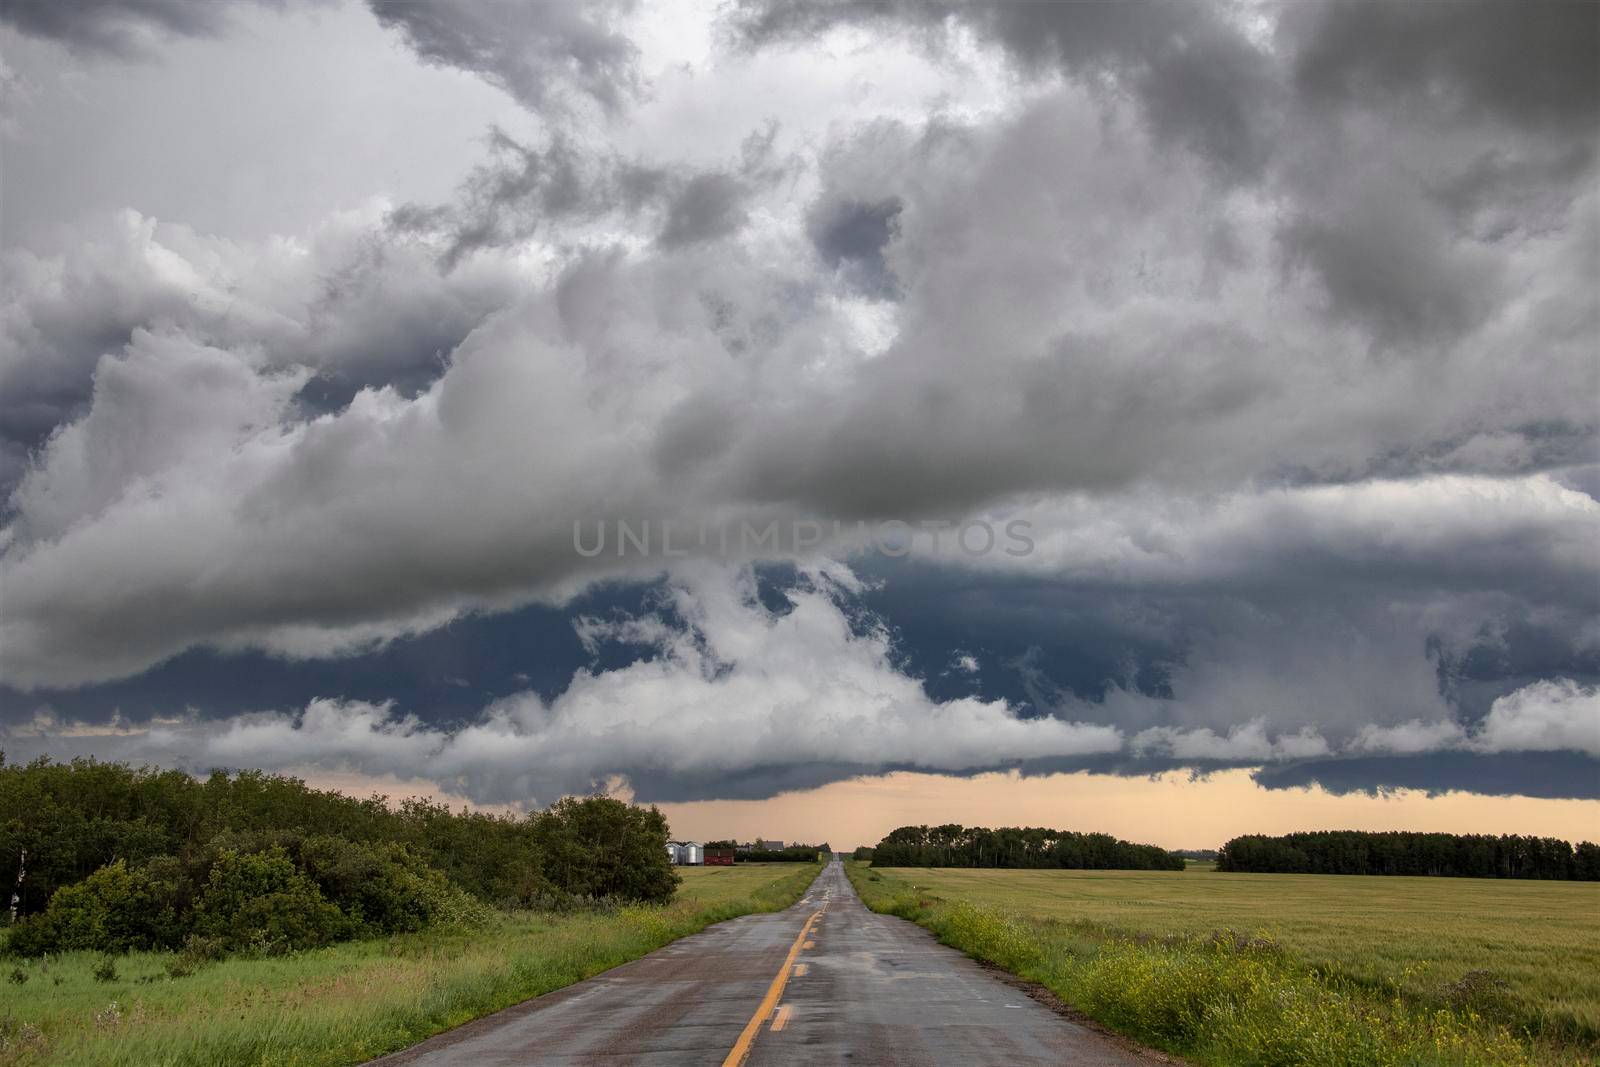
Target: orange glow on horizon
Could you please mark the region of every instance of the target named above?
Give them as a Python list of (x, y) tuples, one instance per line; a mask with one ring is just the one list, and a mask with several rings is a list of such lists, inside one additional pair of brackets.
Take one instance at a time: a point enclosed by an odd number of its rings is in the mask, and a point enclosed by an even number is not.
[[(787, 841), (827, 842), (840, 849), (877, 842), (889, 829), (905, 824), (1038, 825), (1067, 830), (1096, 831), (1168, 848), (1214, 848), (1238, 834), (1321, 829), (1414, 830), (1466, 833), (1518, 833), (1557, 837), (1572, 841), (1600, 839), (1600, 800), (1489, 796), (1457, 792), (1433, 796), (1409, 789), (1379, 796), (1331, 794), (1319, 788), (1276, 790), (1259, 787), (1244, 768), (1194, 779), (1184, 771), (1149, 777), (1126, 777), (1080, 773), (1025, 777), (1015, 772), (996, 772), (965, 778), (906, 772), (848, 780), (761, 800), (720, 800), (659, 804), (677, 838), (694, 840), (775, 838)], [(468, 801), (429, 782), (307, 770), (301, 774), (311, 785), (365, 797), (379, 792), (396, 799), (417, 794), (458, 806)], [(488, 811), (512, 811), (515, 807), (472, 805)]]

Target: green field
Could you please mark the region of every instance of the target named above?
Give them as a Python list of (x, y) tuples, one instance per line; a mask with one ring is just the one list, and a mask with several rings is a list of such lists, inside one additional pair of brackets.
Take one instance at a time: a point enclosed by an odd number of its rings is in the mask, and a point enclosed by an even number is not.
[[(731, 867), (708, 866), (675, 868), (683, 878), (674, 903), (691, 903), (704, 908), (718, 907), (741, 901), (756, 893), (765, 892), (775, 883), (787, 886), (799, 865), (790, 863), (742, 863)], [(820, 871), (820, 866), (807, 863), (804, 867), (809, 874), (799, 889), (803, 891)], [(791, 893), (785, 888), (786, 906), (799, 896), (798, 892)]]
[[(1337, 1000), (1402, 1045), (1424, 1037), (1409, 1030), (1417, 1020), (1455, 1018), (1463, 1041), (1482, 1046), (1442, 1052), (1436, 1062), (1588, 1061), (1600, 1045), (1600, 884), (1572, 882), (1218, 873), (1210, 870), (1151, 872), (873, 868), (853, 864), (851, 874), (870, 905), (924, 922), (954, 944), (983, 957), (1021, 950), (1011, 962), (1109, 1021), (1167, 1047), (1216, 1062), (1240, 1062), (1240, 1049), (1221, 1047), (1206, 1053), (1205, 1019), (1119, 1018), (1119, 1001), (1183, 999), (1203, 1017), (1209, 982), (1227, 984), (1249, 969), (1251, 981), (1299, 988), (1324, 1012)], [(1116, 992), (1117, 978), (1099, 964), (1116, 958), (1129, 974), (1153, 967), (1169, 988)], [(985, 918), (997, 918), (1008, 936), (1024, 944), (985, 947)], [(1370, 1049), (1344, 1060), (1265, 1059), (1258, 1062), (1361, 1062)], [(1408, 1053), (1393, 1062), (1429, 1062)], [(1520, 1053), (1500, 1039), (1510, 1034)]]
[(282, 956), (227, 959), (175, 978), (172, 953), (133, 953), (115, 959), (116, 978), (105, 982), (93, 974), (102, 957), (86, 952), (0, 965), (0, 1041), (0, 1064), (165, 1065), (269, 1064), (324, 1065), (359, 1063), (506, 1006), (592, 976), (720, 920), (754, 911), (781, 909), (796, 900), (820, 871), (820, 865), (755, 864), (726, 868), (686, 868), (680, 893), (666, 906), (631, 906), (568, 914), (525, 912), (496, 915), (487, 928), (466, 932), (430, 932), (346, 943)]

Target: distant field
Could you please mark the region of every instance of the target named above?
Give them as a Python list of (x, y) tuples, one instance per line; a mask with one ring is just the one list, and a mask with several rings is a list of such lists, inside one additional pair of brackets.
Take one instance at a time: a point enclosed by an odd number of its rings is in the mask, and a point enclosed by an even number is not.
[(281, 956), (226, 959), (174, 977), (174, 954), (143, 952), (117, 957), (110, 981), (95, 977), (98, 954), (77, 951), (41, 960), (0, 962), (0, 1065), (70, 1064), (74, 1067), (213, 1067), (220, 1064), (353, 1065), (533, 996), (562, 987), (647, 953), (716, 921), (753, 911), (780, 909), (797, 900), (820, 870), (818, 864), (751, 864), (722, 870), (687, 868), (679, 895), (667, 906), (628, 906), (601, 912), (496, 914), (487, 928), (469, 931), (439, 931), (352, 942)]
[(1315, 974), (1383, 1001), (1397, 997), (1423, 1011), (1454, 1006), (1535, 1034), (1556, 1046), (1593, 1054), (1600, 1029), (1600, 884), (1573, 882), (1224, 873), (1195, 869), (1179, 872), (1040, 871), (856, 867), (853, 874), (867, 892), (911, 894), (939, 910), (938, 901), (963, 902), (1021, 918), (1064, 954), (1091, 955), (1110, 940), (1139, 944), (1175, 935), (1193, 938), (1224, 929), (1273, 943), (1272, 953)]
[(740, 863), (731, 867), (711, 866), (687, 866), (675, 868), (682, 877), (682, 883), (674, 902), (691, 902), (702, 907), (714, 907), (745, 897), (802, 869), (812, 872), (814, 878), (818, 867), (814, 864), (778, 863)]
[(1490, 970), (1507, 981), (1516, 995), (1565, 1015), (1600, 1034), (1600, 883), (1507, 880), (1219, 873), (1212, 871), (1142, 872), (918, 869), (881, 871), (939, 894), (1040, 917), (1104, 926), (1128, 933), (1205, 934), (1220, 928), (1265, 936), (1310, 962), (1333, 966), (1353, 977), (1373, 983), (1394, 982), (1414, 993), (1431, 991), (1474, 970)]

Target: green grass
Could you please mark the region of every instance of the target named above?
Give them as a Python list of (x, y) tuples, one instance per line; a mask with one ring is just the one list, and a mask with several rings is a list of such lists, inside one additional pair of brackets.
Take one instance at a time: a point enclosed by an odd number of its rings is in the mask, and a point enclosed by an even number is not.
[[(329, 1065), (359, 1063), (513, 1004), (590, 977), (719, 921), (749, 912), (778, 910), (797, 900), (820, 870), (820, 865), (754, 864), (725, 869), (685, 869), (683, 885), (672, 904), (573, 914), (519, 913), (497, 915), (488, 927), (468, 932), (435, 932), (351, 943), (279, 957), (227, 959), (177, 979), (168, 975), (171, 953), (134, 953), (116, 959), (117, 979), (100, 982), (93, 973), (101, 957), (80, 952), (33, 962), (0, 961), (0, 1064), (149, 1065)], [(27, 979), (21, 984), (5, 980), (15, 966)]]
[(1097, 1019), (1148, 1041), (1207, 1063), (1454, 1063), (1593, 1062), (1600, 1038), (1600, 933), (1595, 923), (1600, 887), (1585, 883), (1161, 872), (881, 869), (852, 864), (849, 872), (870, 906), (923, 923), (952, 945), (1040, 982)]

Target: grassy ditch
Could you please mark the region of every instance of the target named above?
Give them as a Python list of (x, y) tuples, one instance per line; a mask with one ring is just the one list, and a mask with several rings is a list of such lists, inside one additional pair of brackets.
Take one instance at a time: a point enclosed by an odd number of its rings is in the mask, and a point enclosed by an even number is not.
[(174, 953), (138, 952), (115, 957), (76, 952), (0, 965), (0, 1065), (71, 1064), (87, 1067), (226, 1064), (323, 1065), (360, 1063), (529, 998), (581, 981), (719, 921), (752, 912), (781, 910), (799, 898), (821, 869), (818, 863), (686, 870), (684, 883), (670, 904), (630, 905), (561, 913), (531, 912), (497, 913), (478, 929), (433, 930), (274, 956), (239, 956), (197, 965)]
[[(1248, 882), (1222, 891), (1208, 884), (1230, 876), (1183, 872), (1165, 875), (1160, 900), (1128, 883), (1113, 903), (1118, 922), (1106, 922), (1075, 897), (1074, 876), (1090, 872), (877, 870), (852, 862), (846, 870), (869, 908), (918, 922), (953, 947), (1045, 986), (1077, 1009), (1120, 1032), (1202, 1064), (1261, 1065), (1477, 1064), (1492, 1065), (1593, 1063), (1600, 1048), (1582, 1021), (1565, 1011), (1552, 1018), (1493, 972), (1493, 950), (1486, 949), (1482, 967), (1436, 988), (1413, 981), (1426, 966), (1427, 945), (1415, 939), (1404, 914), (1388, 915), (1392, 936), (1349, 969), (1330, 965), (1272, 934), (1274, 923), (1298, 907), (1294, 893), (1258, 894), (1249, 926), (1206, 928), (1206, 907), (1194, 904), (1208, 892), (1255, 892)], [(1581, 945), (1548, 959), (1552, 969), (1580, 968)], [(1515, 930), (1487, 930), (1484, 945)], [(1328, 918), (1330, 939), (1339, 937), (1336, 913)], [(1490, 912), (1480, 919), (1490, 927), (1505, 920)], [(1434, 879), (1466, 892), (1461, 880)]]

